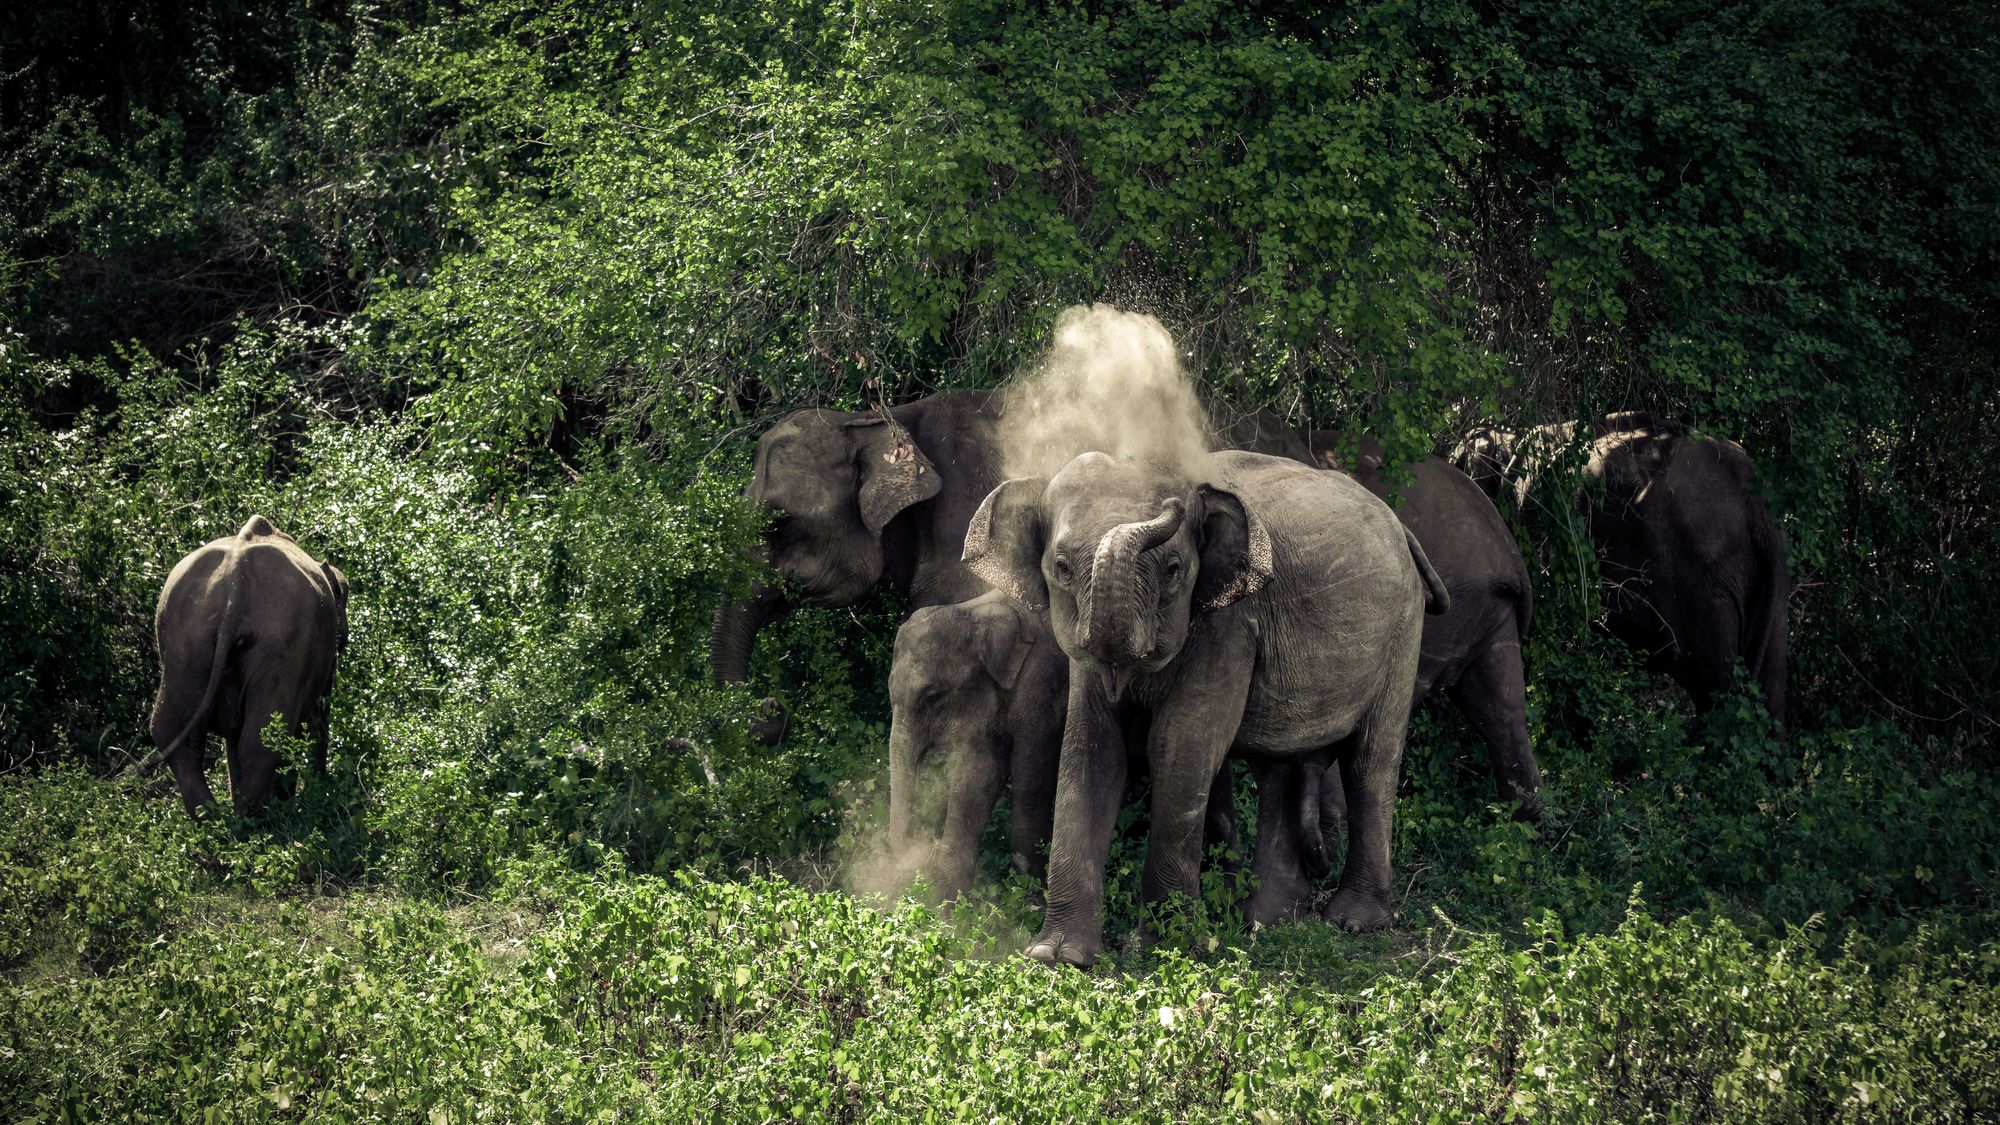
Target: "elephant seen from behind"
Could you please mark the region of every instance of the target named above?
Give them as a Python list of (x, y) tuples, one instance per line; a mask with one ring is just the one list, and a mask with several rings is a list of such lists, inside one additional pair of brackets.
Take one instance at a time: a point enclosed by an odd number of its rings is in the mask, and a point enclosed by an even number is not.
[[(1531, 815), (1542, 777), (1528, 737), (1521, 645), (1533, 611), (1528, 572), (1512, 533), (1489, 498), (1466, 475), (1439, 457), (1426, 457), (1409, 465), (1410, 479), (1394, 485), (1384, 477), (1382, 447), (1372, 438), (1323, 429), (1307, 435), (1317, 463), (1347, 473), (1385, 502), (1398, 495), (1394, 513), (1415, 537), (1450, 594), (1449, 610), (1426, 618), (1414, 694), (1417, 704), (1439, 690), (1447, 694), (1485, 742), (1500, 799), (1516, 802), (1523, 815)], [(1340, 799), (1338, 774), (1329, 774), (1324, 792), (1330, 813)]]
[(237, 534), (208, 543), (182, 559), (165, 582), (155, 615), (162, 683), (150, 719), (155, 751), (139, 768), (143, 774), (164, 760), (170, 767), (189, 814), (201, 817), (215, 802), (203, 768), (208, 734), (224, 738), (234, 808), (239, 817), (262, 814), (278, 784), (278, 753), (265, 743), (265, 730), (275, 716), (282, 716), (285, 732), (293, 738), (310, 727), (313, 774), (325, 774), (327, 704), (339, 652), (346, 644), (348, 585), (339, 568), (316, 560), (261, 515), (251, 517)]

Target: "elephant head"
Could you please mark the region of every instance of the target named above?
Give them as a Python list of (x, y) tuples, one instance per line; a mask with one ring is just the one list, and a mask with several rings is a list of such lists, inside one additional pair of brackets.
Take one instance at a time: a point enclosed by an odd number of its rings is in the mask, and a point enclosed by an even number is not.
[[(936, 495), (943, 485), (937, 470), (903, 426), (882, 412), (853, 416), (827, 410), (798, 410), (781, 418), (758, 442), (748, 497), (774, 514), (761, 548), (773, 569), (796, 578), (808, 598), (817, 605), (836, 607), (858, 602), (884, 576), (883, 530), (902, 510)], [(785, 609), (776, 585), (759, 587), (744, 603), (726, 603), (717, 610), (711, 644), (718, 683), (747, 680), (750, 645), (758, 629)]]
[(1117, 701), (1133, 675), (1158, 671), (1179, 656), (1195, 615), (1224, 608), (1259, 590), (1272, 576), (1272, 543), (1259, 517), (1233, 492), (1211, 484), (1190, 485), (1155, 466), (1088, 453), (1075, 459), (1052, 479), (1019, 478), (1005, 482), (989, 495), (968, 528), (964, 558), (971, 570), (1028, 610), (1048, 609), (1056, 639), (1065, 652), (1098, 667), (1107, 697)]
[(1446, 460), (1463, 473), (1491, 498), (1497, 499), (1516, 454), (1520, 435), (1488, 425), (1480, 425), (1469, 432), (1446, 454)]
[(903, 426), (881, 412), (853, 418), (828, 410), (801, 410), (785, 416), (759, 440), (748, 497), (776, 513), (765, 542), (772, 567), (795, 576), (815, 604), (838, 607), (858, 601), (883, 575), (882, 529), (901, 511), (936, 494), (943, 485), (937, 471)]

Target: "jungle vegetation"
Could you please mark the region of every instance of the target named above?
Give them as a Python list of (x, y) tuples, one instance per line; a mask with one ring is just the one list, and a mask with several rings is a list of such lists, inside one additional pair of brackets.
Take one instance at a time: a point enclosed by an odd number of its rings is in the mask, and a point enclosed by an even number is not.
[[(566, 0), (83, 0), (0, 8), (0, 1116), (53, 1120), (1140, 1119), (1968, 1119), (2000, 1112), (2000, 378), (2000, 8), (1907, 0), (1089, 3)], [(1791, 737), (1746, 693), (1707, 715), (1597, 632), (1593, 562), (1575, 534), (1522, 534), (1538, 599), (1527, 651), (1531, 734), (1548, 781), (1538, 827), (1494, 805), (1477, 738), (1448, 706), (1415, 717), (1397, 814), (1398, 926), (1363, 938), (1308, 925), (1245, 932), (1224, 874), (1160, 950), (1054, 974), (1015, 958), (1035, 897), (990, 847), (983, 892), (956, 910), (851, 895), (845, 877), (880, 827), (893, 599), (795, 614), (766, 634), (747, 688), (712, 684), (705, 639), (716, 599), (745, 588), (763, 518), (739, 498), (755, 433), (785, 408), (901, 402), (941, 388), (995, 386), (1033, 359), (1063, 305), (1102, 300), (1159, 315), (1210, 393), (1312, 425), (1367, 429), (1409, 459), (1481, 421), (1520, 425), (1646, 408), (1743, 444), (1790, 541)], [(257, 511), (349, 575), (352, 633), (332, 702), (332, 775), (255, 824), (190, 822), (163, 786), (118, 772), (148, 751), (153, 599), (177, 559)], [(1135, 926), (1136, 843), (1113, 852), (1113, 929)], [(793, 727), (775, 750), (744, 733), (763, 696), (786, 699)]]

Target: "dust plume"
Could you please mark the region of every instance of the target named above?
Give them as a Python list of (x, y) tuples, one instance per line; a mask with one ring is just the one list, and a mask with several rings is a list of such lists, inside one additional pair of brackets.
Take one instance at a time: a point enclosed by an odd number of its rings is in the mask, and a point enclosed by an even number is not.
[(1116, 457), (1161, 462), (1187, 478), (1200, 479), (1209, 449), (1204, 410), (1180, 362), (1172, 335), (1156, 317), (1097, 304), (1071, 306), (1058, 315), (1049, 349), (1034, 366), (1008, 384), (1000, 436), (1005, 476), (1052, 476), (1078, 454), (1094, 450)]

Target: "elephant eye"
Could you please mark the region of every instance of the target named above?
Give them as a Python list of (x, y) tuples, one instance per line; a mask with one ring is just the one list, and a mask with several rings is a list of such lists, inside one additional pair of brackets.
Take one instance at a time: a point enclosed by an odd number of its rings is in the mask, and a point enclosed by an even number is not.
[(1163, 585), (1170, 586), (1180, 579), (1183, 568), (1183, 562), (1179, 556), (1169, 556), (1162, 565)]
[(1065, 559), (1057, 558), (1052, 566), (1054, 576), (1058, 582), (1067, 586), (1073, 579), (1073, 574), (1071, 566)]

